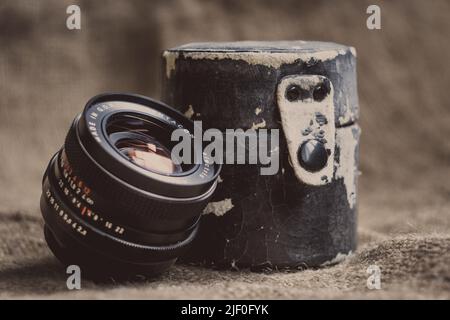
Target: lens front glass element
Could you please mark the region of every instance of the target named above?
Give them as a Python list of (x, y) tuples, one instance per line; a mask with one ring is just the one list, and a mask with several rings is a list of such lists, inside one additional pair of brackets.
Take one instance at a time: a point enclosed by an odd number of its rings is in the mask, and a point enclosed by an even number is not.
[(107, 123), (106, 130), (108, 136), (111, 142), (118, 150), (123, 155), (133, 163), (142, 168), (159, 174), (174, 175), (180, 174), (189, 169), (187, 166), (177, 164), (172, 161), (170, 148), (174, 144), (170, 139), (171, 135), (171, 131), (169, 127), (153, 119), (133, 114), (118, 114), (111, 117)]
[(173, 174), (182, 172), (180, 165), (175, 165), (171, 159), (169, 150), (162, 145), (156, 140), (149, 136), (150, 137), (143, 137), (132, 139), (124, 139), (120, 140), (116, 143), (116, 147), (127, 157), (134, 163), (141, 167), (150, 171), (166, 174)]

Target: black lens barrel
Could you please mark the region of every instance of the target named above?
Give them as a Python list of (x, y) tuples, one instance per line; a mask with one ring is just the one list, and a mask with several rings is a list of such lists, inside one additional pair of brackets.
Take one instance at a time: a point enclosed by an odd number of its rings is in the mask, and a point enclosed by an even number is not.
[[(41, 209), (45, 222), (45, 235), (49, 246), (57, 258), (66, 264), (77, 264), (93, 277), (131, 277), (137, 274), (153, 276), (165, 270), (173, 263), (195, 236), (200, 216), (216, 186), (220, 165), (210, 163), (204, 154), (197, 155), (196, 163), (184, 172), (171, 175), (150, 171), (138, 166), (124, 156), (109, 139), (106, 129), (109, 121), (118, 115), (131, 115), (144, 123), (157, 123), (160, 132), (167, 132), (168, 137), (164, 137), (165, 143), (170, 140), (170, 133), (178, 127), (193, 134), (195, 125), (180, 113), (162, 103), (142, 96), (125, 94), (105, 94), (93, 98), (87, 104), (82, 114), (76, 117), (69, 130), (63, 147), (51, 160), (44, 176)], [(150, 127), (148, 134), (155, 130)]]

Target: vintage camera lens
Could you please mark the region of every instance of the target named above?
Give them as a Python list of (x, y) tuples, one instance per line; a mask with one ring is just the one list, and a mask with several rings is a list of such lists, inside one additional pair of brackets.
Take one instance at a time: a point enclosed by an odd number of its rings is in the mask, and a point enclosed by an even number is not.
[(170, 139), (174, 129), (182, 129), (193, 137), (194, 123), (178, 112), (162, 103), (142, 96), (125, 94), (103, 94), (90, 100), (81, 114), (76, 117), (68, 133), (63, 147), (51, 160), (44, 175), (41, 209), (45, 221), (44, 232), (47, 243), (57, 258), (65, 264), (77, 264), (89, 276), (95, 278), (132, 278), (137, 275), (152, 276), (159, 274), (171, 266), (195, 237), (201, 213), (215, 189), (221, 166), (213, 163), (203, 154), (192, 149), (192, 161), (184, 164), (171, 158), (171, 150), (177, 142)]

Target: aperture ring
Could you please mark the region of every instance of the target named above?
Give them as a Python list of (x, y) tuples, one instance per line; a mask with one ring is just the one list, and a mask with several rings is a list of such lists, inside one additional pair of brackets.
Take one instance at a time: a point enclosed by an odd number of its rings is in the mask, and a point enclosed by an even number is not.
[[(83, 197), (83, 192), (76, 186), (82, 180), (70, 180), (70, 175), (66, 172), (61, 174), (61, 154), (56, 154), (49, 163), (49, 167), (44, 178), (48, 178), (50, 184), (60, 191), (62, 201), (81, 219), (101, 230), (106, 233), (118, 238), (135, 243), (139, 243), (147, 245), (165, 245), (186, 239), (192, 231), (197, 226), (199, 218), (189, 227), (173, 233), (158, 233), (138, 230), (128, 226), (126, 219), (120, 219), (119, 215), (111, 213), (106, 206), (96, 205), (98, 199), (97, 195), (91, 193), (90, 198)], [(83, 188), (88, 188), (84, 185)], [(95, 203), (92, 202), (95, 198)]]
[(61, 193), (50, 185), (49, 181), (45, 179), (43, 187), (43, 192), (41, 200), (41, 207), (45, 221), (53, 231), (58, 233), (62, 231), (74, 238), (87, 244), (91, 247), (104, 253), (108, 253), (110, 256), (131, 261), (156, 261), (160, 259), (169, 259), (177, 256), (183, 248), (187, 246), (193, 239), (198, 229), (194, 228), (187, 238), (182, 241), (176, 243), (163, 246), (152, 246), (135, 243), (120, 239), (111, 235), (106, 234), (80, 218), (74, 214), (61, 199)]

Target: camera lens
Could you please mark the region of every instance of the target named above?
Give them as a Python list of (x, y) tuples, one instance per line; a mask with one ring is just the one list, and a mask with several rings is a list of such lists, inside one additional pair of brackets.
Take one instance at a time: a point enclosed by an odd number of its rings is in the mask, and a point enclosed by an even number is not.
[(192, 162), (186, 163), (172, 159), (171, 150), (179, 142), (170, 140), (174, 129), (183, 129), (192, 139), (194, 131), (194, 123), (175, 110), (162, 103), (142, 96), (125, 94), (104, 94), (93, 98), (86, 105), (83, 112), (74, 119), (63, 146), (51, 159), (43, 178), (43, 192), (41, 198), (41, 210), (45, 221), (44, 232), (47, 243), (54, 254), (62, 263), (79, 265), (88, 276), (95, 278), (131, 278), (136, 275), (155, 276), (163, 272), (175, 262), (196, 235), (200, 216), (216, 186), (221, 165), (212, 163), (206, 155), (192, 149)]

